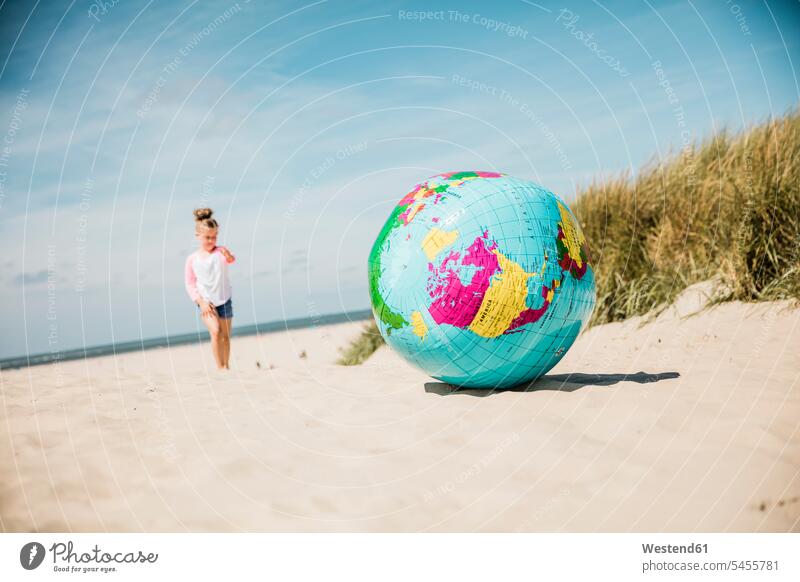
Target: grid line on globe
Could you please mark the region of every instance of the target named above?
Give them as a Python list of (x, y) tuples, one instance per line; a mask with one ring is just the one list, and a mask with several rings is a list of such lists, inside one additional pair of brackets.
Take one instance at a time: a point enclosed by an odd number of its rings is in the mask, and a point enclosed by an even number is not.
[(370, 299), (376, 323), (387, 344), (407, 361), (432, 377), (460, 387), (503, 388), (535, 380), (553, 367), (564, 355), (589, 320), (595, 304), (595, 282), (588, 245), (577, 221), (564, 200), (536, 183), (497, 172), (463, 171), (435, 175), (416, 186), (397, 203), (371, 249), (368, 264)]

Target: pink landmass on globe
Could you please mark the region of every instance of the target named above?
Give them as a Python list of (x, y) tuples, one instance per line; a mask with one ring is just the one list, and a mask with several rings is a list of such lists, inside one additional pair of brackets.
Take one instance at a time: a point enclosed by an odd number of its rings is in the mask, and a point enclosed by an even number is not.
[[(429, 262), (429, 275), (428, 292), (433, 300), (429, 308), (429, 313), (438, 324), (447, 324), (463, 328), (470, 325), (478, 311), (493, 275), (500, 270), (497, 256), (491, 251), (498, 246), (494, 241), (487, 248), (488, 230), (482, 236), (478, 236), (467, 250), (459, 264), (459, 252), (451, 251), (438, 267)], [(469, 265), (478, 267), (468, 284), (463, 284), (459, 276), (459, 267)]]

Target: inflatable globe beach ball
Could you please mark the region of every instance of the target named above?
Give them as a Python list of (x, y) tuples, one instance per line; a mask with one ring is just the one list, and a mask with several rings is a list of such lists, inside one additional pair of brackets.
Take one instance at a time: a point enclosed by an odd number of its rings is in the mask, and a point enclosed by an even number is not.
[(495, 172), (465, 171), (436, 175), (416, 186), (399, 201), (380, 232), (369, 256), (369, 287), (374, 318), (386, 343), (406, 360), (434, 378), (460, 387), (502, 388), (528, 382), (546, 373), (563, 357), (590, 318), (595, 302), (595, 281), (587, 244), (575, 217), (561, 198), (535, 183)]

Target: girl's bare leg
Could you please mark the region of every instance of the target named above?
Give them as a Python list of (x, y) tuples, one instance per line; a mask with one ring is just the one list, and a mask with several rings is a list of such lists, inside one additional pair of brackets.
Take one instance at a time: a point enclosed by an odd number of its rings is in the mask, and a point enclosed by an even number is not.
[(229, 369), (230, 352), (231, 344), (230, 340), (232, 325), (232, 318), (219, 320), (220, 326), (221, 357), (224, 369)]
[(214, 356), (218, 369), (223, 369), (224, 367), (223, 355), (221, 343), (221, 331), (220, 320), (215, 312), (209, 315), (201, 318), (209, 330), (212, 352)]

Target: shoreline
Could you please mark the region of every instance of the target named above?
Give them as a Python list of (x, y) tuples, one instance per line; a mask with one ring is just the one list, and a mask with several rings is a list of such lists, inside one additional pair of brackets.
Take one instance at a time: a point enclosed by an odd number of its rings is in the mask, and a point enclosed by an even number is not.
[[(188, 333), (85, 347), (51, 352), (46, 352), (0, 359), (0, 371), (12, 370), (83, 359), (87, 359), (166, 347), (172, 347), (209, 341), (207, 332), (203, 330), (196, 333)], [(232, 332), (232, 337), (243, 337), (299, 329), (318, 327), (352, 321), (361, 321), (372, 317), (372, 310), (364, 309), (315, 316), (278, 320), (235, 327)]]

